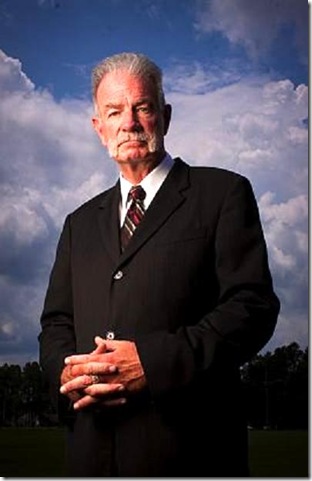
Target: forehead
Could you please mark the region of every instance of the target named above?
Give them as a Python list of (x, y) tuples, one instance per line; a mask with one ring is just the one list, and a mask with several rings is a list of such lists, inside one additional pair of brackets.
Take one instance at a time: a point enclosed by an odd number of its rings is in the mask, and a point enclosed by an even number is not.
[(99, 102), (103, 103), (116, 101), (121, 102), (124, 100), (130, 101), (128, 100), (136, 101), (142, 99), (156, 100), (156, 88), (152, 81), (132, 74), (126, 70), (116, 70), (105, 75), (99, 84), (96, 97)]

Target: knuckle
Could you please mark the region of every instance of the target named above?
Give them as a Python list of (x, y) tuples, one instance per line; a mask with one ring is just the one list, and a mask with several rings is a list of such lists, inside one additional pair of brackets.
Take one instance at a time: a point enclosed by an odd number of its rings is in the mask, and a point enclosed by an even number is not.
[(91, 374), (95, 374), (97, 371), (97, 363), (93, 362), (89, 363), (89, 373)]

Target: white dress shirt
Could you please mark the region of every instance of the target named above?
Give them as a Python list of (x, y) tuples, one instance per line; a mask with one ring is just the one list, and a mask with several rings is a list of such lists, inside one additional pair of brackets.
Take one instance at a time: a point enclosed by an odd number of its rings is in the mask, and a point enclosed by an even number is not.
[[(147, 210), (153, 199), (172, 168), (174, 161), (170, 155), (167, 152), (162, 161), (140, 182), (140, 184), (146, 193), (146, 196), (144, 200), (144, 206), (145, 210)], [(128, 202), (128, 195), (130, 190), (133, 185), (120, 174), (121, 201), (120, 204), (120, 226), (122, 226), (128, 209), (131, 202), (131, 198)]]

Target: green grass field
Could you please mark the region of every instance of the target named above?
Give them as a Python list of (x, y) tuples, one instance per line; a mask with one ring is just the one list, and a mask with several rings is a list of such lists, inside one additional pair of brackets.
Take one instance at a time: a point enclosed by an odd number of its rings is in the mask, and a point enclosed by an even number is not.
[(250, 468), (252, 477), (309, 477), (308, 435), (308, 431), (250, 431), (249, 435), (250, 455)]
[[(64, 450), (64, 430), (57, 428), (1, 428), (0, 433), (0, 476), (5, 477), (65, 477), (63, 454)], [(252, 477), (308, 477), (308, 432), (304, 431), (250, 431), (250, 465)]]

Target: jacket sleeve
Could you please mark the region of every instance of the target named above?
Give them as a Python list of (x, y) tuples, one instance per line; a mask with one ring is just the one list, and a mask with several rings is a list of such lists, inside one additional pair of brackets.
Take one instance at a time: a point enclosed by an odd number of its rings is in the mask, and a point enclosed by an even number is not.
[(65, 422), (71, 411), (69, 400), (64, 396), (59, 393), (60, 383), (60, 376), (64, 366), (64, 358), (68, 355), (75, 353), (76, 349), (75, 337), (73, 323), (73, 310), (71, 276), (70, 249), (70, 239), (69, 218), (67, 218), (59, 241), (54, 264), (51, 274), (40, 321), (42, 329), (39, 335), (39, 355), (44, 377), (49, 389), (52, 404), (60, 420)]
[[(196, 379), (200, 379), (212, 372), (225, 372), (230, 369), (236, 369), (259, 351), (271, 337), (275, 327), (279, 310), (279, 301), (274, 292), (268, 264), (267, 251), (255, 198), (249, 181), (245, 177), (237, 176), (224, 197), (220, 211), (215, 234), (215, 275), (218, 287), (218, 302), (211, 311), (207, 313), (195, 324), (181, 326), (175, 333), (162, 331), (154, 332), (137, 339), (137, 347), (144, 368), (151, 393), (155, 398), (190, 387)], [(209, 286), (207, 286), (207, 299), (209, 296)]]

